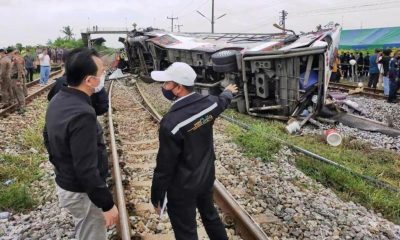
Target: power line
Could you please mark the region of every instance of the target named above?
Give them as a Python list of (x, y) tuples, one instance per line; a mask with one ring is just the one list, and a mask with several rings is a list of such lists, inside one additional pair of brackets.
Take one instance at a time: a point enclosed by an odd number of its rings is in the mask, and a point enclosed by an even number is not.
[(171, 32), (173, 32), (174, 20), (178, 20), (178, 17), (173, 17), (173, 14), (171, 17), (167, 17), (167, 19), (171, 20)]
[[(192, 11), (188, 11), (186, 10), (190, 8), (186, 8), (179, 14), (178, 15), (182, 17), (183, 16), (185, 16), (189, 14), (192, 14), (193, 9), (194, 10), (198, 10), (209, 2), (211, 0), (206, 0), (202, 2), (196, 7), (192, 8), (191, 7)], [(182, 14), (183, 12), (187, 11), (186, 13)]]
[(391, 1), (375, 3), (370, 2), (370, 3), (359, 4), (355, 5), (355, 4), (347, 6), (335, 7), (315, 9), (309, 10), (310, 11), (293, 12), (293, 15), (297, 16), (298, 15), (302, 16), (310, 14), (321, 14), (328, 13), (326, 14), (332, 13), (336, 13), (336, 12), (344, 10), (361, 11), (364, 9), (362, 8), (368, 8), (377, 6), (386, 7), (390, 7), (392, 6), (387, 6), (387, 4), (396, 4), (400, 3), (398, 0), (396, 1), (391, 0)]

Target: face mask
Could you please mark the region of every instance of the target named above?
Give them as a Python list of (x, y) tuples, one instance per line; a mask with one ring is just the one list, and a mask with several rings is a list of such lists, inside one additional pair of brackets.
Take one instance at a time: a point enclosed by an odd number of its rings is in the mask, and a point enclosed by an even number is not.
[(173, 101), (177, 99), (177, 95), (176, 97), (172, 91), (175, 87), (173, 89), (169, 90), (167, 90), (162, 87), (162, 92), (165, 98), (171, 101)]
[(100, 82), (98, 86), (94, 88), (94, 92), (97, 93), (101, 91), (103, 89), (105, 81), (105, 74), (103, 74), (100, 78)]

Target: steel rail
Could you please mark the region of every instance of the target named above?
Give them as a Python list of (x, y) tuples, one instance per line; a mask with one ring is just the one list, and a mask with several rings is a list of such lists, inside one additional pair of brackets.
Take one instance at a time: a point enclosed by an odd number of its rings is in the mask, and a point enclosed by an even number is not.
[(111, 81), (108, 93), (109, 95), (108, 123), (110, 138), (110, 143), (111, 155), (113, 166), (113, 173), (116, 193), (117, 203), (119, 214), (119, 224), (118, 222), (119, 230), (119, 234), (122, 240), (130, 240), (131, 238), (130, 226), (126, 207), (125, 196), (123, 187), (122, 182), (121, 172), (115, 136), (114, 124), (112, 118), (113, 114), (112, 107), (112, 95), (113, 85), (114, 81)]
[[(382, 99), (388, 99), (386, 98), (389, 97), (384, 95), (384, 90), (382, 89), (376, 89), (367, 87), (363, 87), (363, 91), (355, 93), (354, 94), (354, 95), (358, 94), (372, 97)], [(342, 90), (354, 90), (359, 87), (358, 86), (344, 83), (329, 82), (329, 88), (333, 89)], [(398, 92), (397, 95), (399, 95)]]

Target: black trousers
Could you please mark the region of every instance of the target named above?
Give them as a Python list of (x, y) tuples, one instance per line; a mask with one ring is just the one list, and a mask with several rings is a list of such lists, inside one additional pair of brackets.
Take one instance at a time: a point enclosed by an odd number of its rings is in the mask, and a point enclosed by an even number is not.
[(213, 194), (212, 188), (201, 193), (194, 197), (181, 196), (171, 196), (168, 194), (167, 210), (174, 232), (176, 240), (198, 240), (196, 217), (196, 207), (200, 214), (202, 221), (210, 240), (227, 240), (228, 238), (223, 224), (220, 219), (217, 211), (213, 203)]
[(376, 88), (377, 86), (377, 84), (379, 80), (379, 74), (381, 73), (370, 73), (368, 84), (368, 87), (372, 88)]
[(398, 86), (398, 84), (396, 80), (397, 79), (389, 79), (389, 91), (388, 102), (396, 101)]
[(33, 81), (33, 77), (34, 69), (32, 68), (26, 68), (27, 72), (27, 77), (28, 75), (27, 82), (29, 82)]

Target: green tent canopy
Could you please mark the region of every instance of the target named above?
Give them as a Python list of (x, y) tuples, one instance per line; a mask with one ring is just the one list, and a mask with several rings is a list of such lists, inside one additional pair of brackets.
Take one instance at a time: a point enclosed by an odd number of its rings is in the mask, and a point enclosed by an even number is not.
[(387, 28), (382, 28), (362, 29), (346, 30), (342, 30), (340, 44), (339, 49), (352, 49), (357, 50), (379, 48), (383, 49), (388, 48), (400, 48), (400, 27), (389, 27)]

